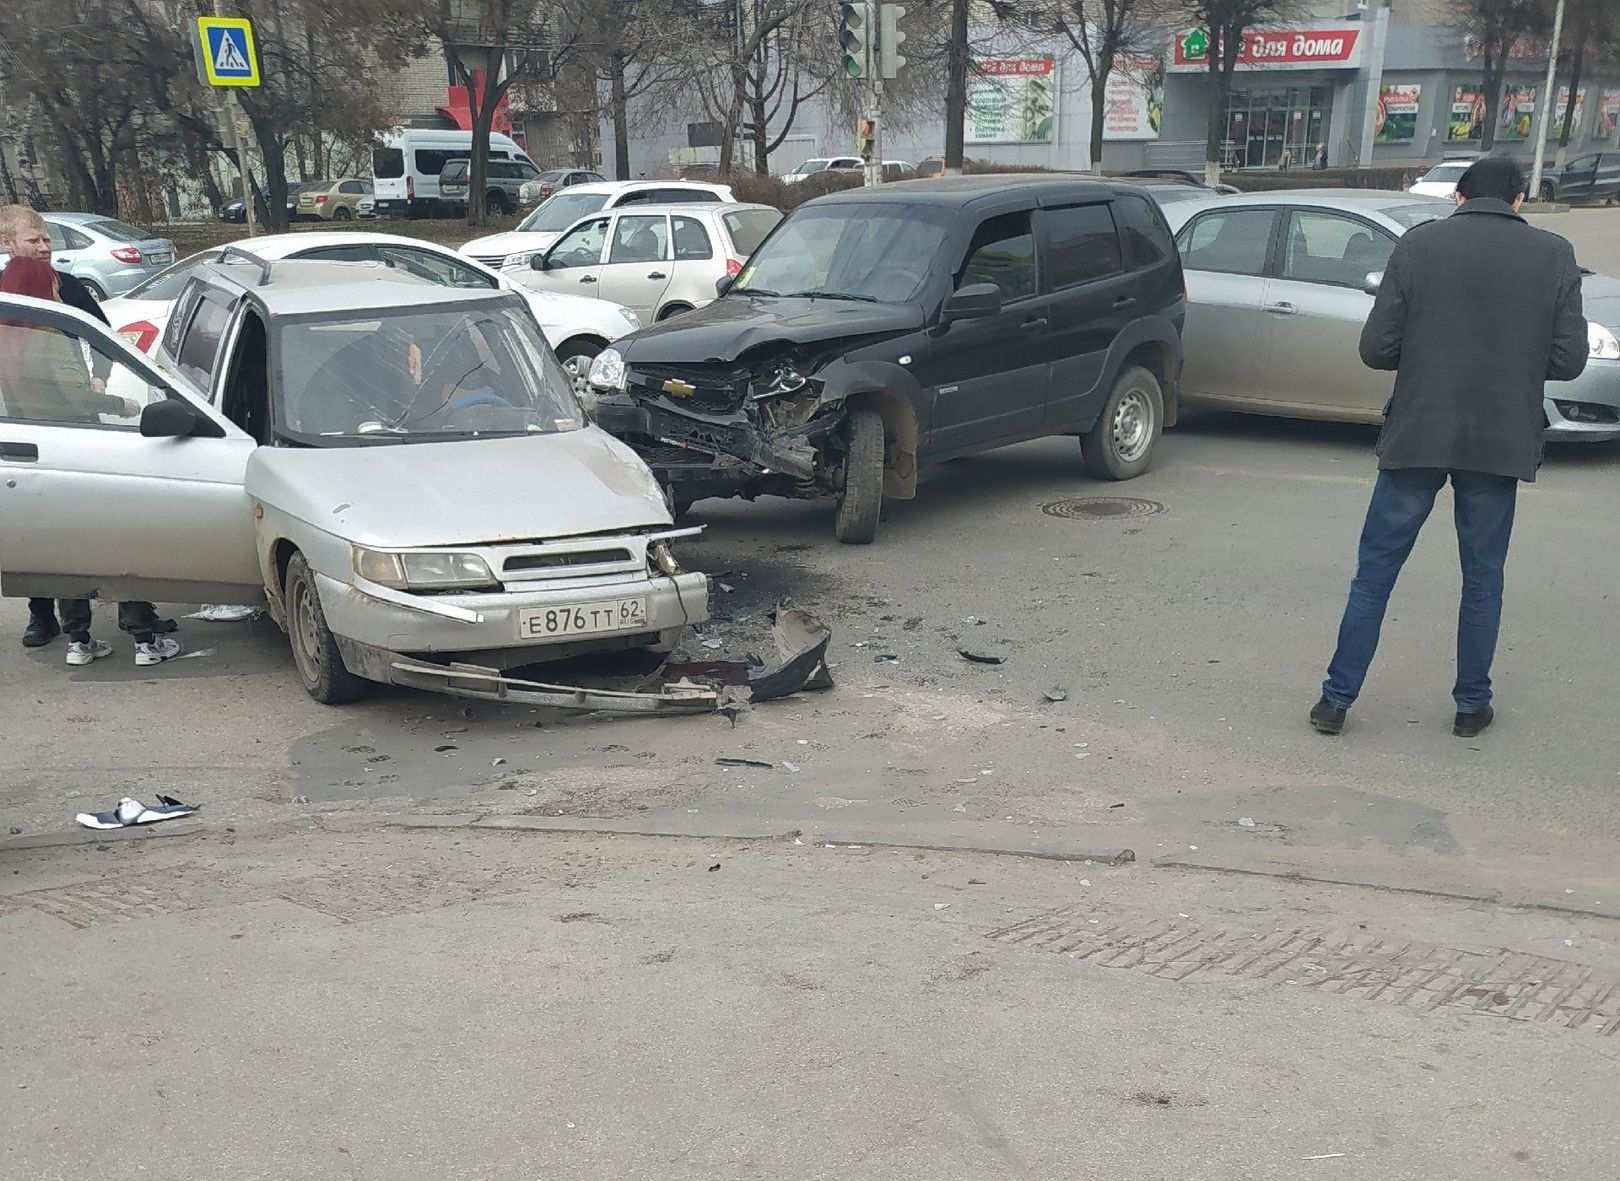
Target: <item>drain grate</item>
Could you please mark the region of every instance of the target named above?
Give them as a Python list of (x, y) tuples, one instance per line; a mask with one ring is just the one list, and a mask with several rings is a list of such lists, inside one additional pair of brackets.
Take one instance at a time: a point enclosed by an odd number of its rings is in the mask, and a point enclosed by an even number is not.
[(1165, 511), (1165, 506), (1158, 502), (1146, 499), (1125, 497), (1088, 497), (1066, 499), (1048, 503), (1042, 506), (1042, 513), (1058, 518), (1076, 520), (1118, 519), (1142, 517)]

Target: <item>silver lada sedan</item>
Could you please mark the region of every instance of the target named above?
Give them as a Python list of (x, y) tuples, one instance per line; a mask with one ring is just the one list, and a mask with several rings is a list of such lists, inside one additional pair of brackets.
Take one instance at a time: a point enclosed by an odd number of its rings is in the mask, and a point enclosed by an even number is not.
[[(1399, 237), (1413, 227), (1449, 214), (1453, 202), (1403, 193), (1362, 190), (1298, 190), (1184, 201), (1164, 207), (1182, 254), (1189, 294), (1181, 397), (1184, 404), (1287, 417), (1379, 423), (1393, 388), (1393, 374), (1370, 370), (1359, 361), (1358, 342), (1386, 263)], [(1620, 439), (1620, 281), (1588, 273), (1583, 282), (1584, 309), (1589, 320), (1590, 361), (1582, 376), (1571, 382), (1548, 382), (1544, 393), (1548, 440), (1601, 442)]]

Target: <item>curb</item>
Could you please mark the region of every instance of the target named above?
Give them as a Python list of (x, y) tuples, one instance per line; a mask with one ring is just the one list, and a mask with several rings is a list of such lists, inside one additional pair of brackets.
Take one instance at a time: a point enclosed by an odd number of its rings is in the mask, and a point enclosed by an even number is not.
[(102, 844), (107, 842), (149, 840), (164, 837), (181, 837), (201, 834), (207, 830), (206, 824), (200, 821), (182, 821), (173, 823), (102, 830), (83, 829), (74, 831), (14, 837), (0, 843), (0, 854), (10, 851)]

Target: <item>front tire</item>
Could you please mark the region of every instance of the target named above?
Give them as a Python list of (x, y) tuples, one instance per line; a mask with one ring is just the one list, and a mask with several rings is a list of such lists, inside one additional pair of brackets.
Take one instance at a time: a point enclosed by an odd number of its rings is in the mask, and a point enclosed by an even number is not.
[(346, 222), (350, 221), (353, 215), (347, 206), (338, 206), (333, 213), (333, 220), (337, 222)]
[(313, 573), (303, 555), (296, 552), (290, 560), (284, 581), (283, 600), (295, 666), (309, 695), (322, 704), (337, 705), (357, 701), (369, 691), (369, 683), (349, 671), (344, 665), (334, 637), (326, 623)]
[(495, 191), (486, 195), (485, 207), (488, 216), (496, 217), (505, 216), (508, 211), (508, 202), (503, 192)]
[(1539, 199), (1546, 204), (1554, 201), (1556, 197), (1556, 186), (1549, 182), (1543, 182), (1541, 186)]
[(1129, 366), (1120, 374), (1092, 430), (1081, 436), (1082, 453), (1087, 473), (1097, 479), (1118, 481), (1137, 478), (1151, 467), (1164, 422), (1164, 397), (1159, 381), (1151, 372), (1139, 366)]
[(604, 344), (588, 339), (575, 339), (564, 343), (557, 351), (558, 359), (567, 373), (576, 395), (586, 406), (591, 404), (588, 376), (593, 360), (604, 350)]
[(881, 415), (873, 409), (857, 408), (848, 413), (847, 421), (847, 448), (844, 467), (844, 485), (839, 495), (834, 535), (843, 544), (869, 544), (875, 540), (882, 504), (885, 455), (885, 427)]

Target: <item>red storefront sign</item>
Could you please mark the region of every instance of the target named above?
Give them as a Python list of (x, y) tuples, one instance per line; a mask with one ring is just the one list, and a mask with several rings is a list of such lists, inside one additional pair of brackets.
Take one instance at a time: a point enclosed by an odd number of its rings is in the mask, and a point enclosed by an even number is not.
[[(1362, 28), (1350, 27), (1256, 30), (1246, 34), (1236, 62), (1237, 69), (1290, 68), (1353, 68), (1359, 66)], [(1177, 36), (1173, 42), (1172, 70), (1185, 71), (1207, 68), (1209, 41), (1203, 30), (1195, 29)]]

